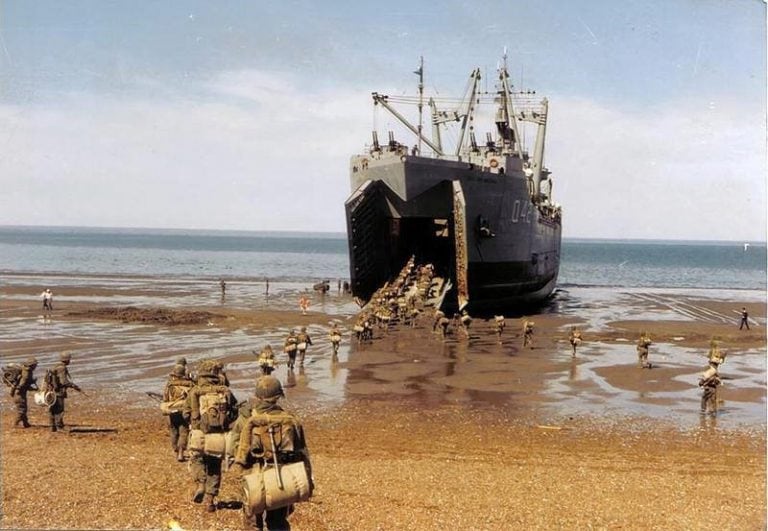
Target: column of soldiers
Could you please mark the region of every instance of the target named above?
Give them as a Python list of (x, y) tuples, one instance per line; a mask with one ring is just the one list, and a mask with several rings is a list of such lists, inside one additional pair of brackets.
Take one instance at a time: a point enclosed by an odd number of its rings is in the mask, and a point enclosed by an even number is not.
[[(293, 504), (310, 498), (314, 487), (308, 451), (302, 425), (296, 416), (280, 407), (277, 402), (284, 394), (280, 381), (264, 371), (274, 369), (274, 354), (268, 345), (260, 353), (259, 358), (262, 374), (257, 377), (254, 396), (239, 404), (230, 387), (222, 362), (205, 358), (197, 364), (196, 376), (188, 373), (185, 359), (179, 358), (166, 383), (161, 409), (173, 412), (169, 417), (171, 443), (178, 460), (182, 461), (186, 451), (189, 458), (195, 489), (191, 498), (194, 503), (201, 504), (205, 512), (215, 512), (219, 506), (216, 501), (228, 463), (233, 462), (230, 472), (236, 479), (258, 487), (245, 489), (242, 502), (245, 529), (289, 529), (288, 516), (292, 511)], [(275, 488), (270, 477), (285, 478), (286, 486), (281, 483), (279, 492), (265, 492)], [(297, 473), (296, 462), (303, 471)], [(185, 430), (189, 430), (189, 437), (185, 438)], [(260, 500), (259, 493), (266, 494)]]

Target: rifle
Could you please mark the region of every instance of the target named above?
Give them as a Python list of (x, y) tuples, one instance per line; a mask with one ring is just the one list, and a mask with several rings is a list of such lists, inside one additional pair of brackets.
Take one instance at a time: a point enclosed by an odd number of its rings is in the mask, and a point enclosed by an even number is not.
[(84, 396), (88, 397), (89, 395), (78, 386), (77, 385), (73, 385), (72, 388), (79, 393), (83, 394)]
[(276, 471), (276, 475), (278, 480), (279, 488), (284, 491), (284, 487), (280, 472), (277, 455), (276, 443), (275, 442), (274, 433), (277, 428), (277, 425), (273, 424), (268, 427), (269, 432), (273, 455), (273, 459)]
[(146, 395), (155, 400), (159, 402), (163, 402), (163, 395), (159, 393), (150, 391), (146, 391)]

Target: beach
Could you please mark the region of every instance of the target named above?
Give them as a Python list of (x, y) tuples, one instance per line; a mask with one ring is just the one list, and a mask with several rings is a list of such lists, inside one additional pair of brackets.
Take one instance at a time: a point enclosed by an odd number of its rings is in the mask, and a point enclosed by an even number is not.
[[(207, 356), (223, 360), (237, 398), (249, 397), (257, 371), (253, 352), (270, 343), (278, 352), (289, 329), (306, 326), (313, 339), (305, 368), (290, 375), (282, 363), (275, 374), (286, 388), (286, 405), (304, 420), (318, 490), (310, 502), (299, 505), (290, 519), (295, 529), (628, 528), (764, 529), (766, 524), (765, 295), (757, 290), (578, 288), (560, 289), (550, 304), (535, 315), (534, 349), (523, 349), (520, 334), (521, 315), (509, 316), (500, 343), (493, 332), (491, 319), (475, 316), (467, 338), (452, 332), (445, 340), (432, 332), (432, 319), (425, 314), (416, 326), (377, 330), (373, 343), (357, 345), (350, 334), (357, 306), (334, 288), (323, 297), (299, 282), (272, 282), (267, 296), (264, 282), (230, 280), (223, 300), (215, 282), (134, 276), (18, 275), (0, 287), (0, 328), (4, 364), (34, 355), (39, 358), (38, 379), (65, 349), (73, 354), (70, 373), (89, 396), (71, 393), (64, 421), (78, 429), (62, 434), (48, 432), (46, 410), (31, 405), (32, 429), (12, 429), (12, 404), (6, 392), (2, 399), (3, 528), (162, 528), (174, 516), (185, 529), (238, 529), (238, 479), (225, 474), (218, 512), (209, 516), (189, 500), (193, 485), (186, 466), (173, 460), (162, 414), (146, 391), (160, 392), (175, 357), (185, 355), (191, 364)], [(727, 353), (718, 416), (700, 416), (698, 378), (706, 365), (706, 352), (713, 336)], [(641, 331), (651, 333), (651, 370), (639, 369), (634, 344)], [(326, 330), (334, 320), (345, 333), (338, 360), (333, 360)], [(54, 285), (54, 310), (49, 319), (40, 312), (40, 285)], [(581, 327), (585, 341), (572, 358), (567, 338), (571, 326)], [(752, 330), (738, 330), (738, 310), (745, 305), (753, 319)], [(313, 300), (306, 316), (297, 309), (300, 295)]]

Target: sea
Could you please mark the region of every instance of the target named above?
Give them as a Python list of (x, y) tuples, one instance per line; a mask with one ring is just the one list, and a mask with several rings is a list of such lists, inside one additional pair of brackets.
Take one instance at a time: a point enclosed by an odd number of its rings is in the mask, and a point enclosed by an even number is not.
[[(0, 274), (80, 275), (104, 275), (202, 279), (268, 279), (279, 282), (313, 282), (321, 279), (342, 280), (349, 278), (349, 262), (346, 236), (342, 233), (315, 233), (61, 227), (7, 227), (0, 227)], [(681, 288), (766, 291), (766, 242), (563, 239), (561, 253), (561, 265), (558, 287)]]

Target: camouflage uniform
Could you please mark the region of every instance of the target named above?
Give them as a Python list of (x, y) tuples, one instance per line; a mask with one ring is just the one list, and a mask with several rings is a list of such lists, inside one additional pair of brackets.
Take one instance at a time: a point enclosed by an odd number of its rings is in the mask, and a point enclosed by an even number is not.
[[(193, 496), (193, 502), (198, 503), (204, 502), (205, 510), (211, 513), (217, 509), (213, 501), (218, 494), (221, 482), (222, 466), (222, 457), (207, 455), (202, 452), (190, 451), (190, 465), (197, 488)], [(205, 433), (224, 433), (227, 427), (213, 429), (203, 424), (199, 403), (193, 402), (198, 395), (210, 391), (222, 389), (220, 369), (221, 362), (210, 360), (204, 360), (198, 364), (198, 376), (195, 385), (191, 388), (182, 413), (190, 418), (190, 427), (194, 430), (201, 430)], [(237, 400), (228, 388), (226, 388), (226, 395), (228, 410), (234, 414), (236, 410)]]
[(30, 425), (28, 418), (27, 395), (28, 391), (37, 391), (37, 386), (34, 377), (34, 371), (37, 366), (38, 362), (36, 358), (30, 358), (21, 365), (21, 371), (18, 383), (11, 389), (10, 393), (13, 399), (16, 409), (17, 414), (13, 425), (17, 427), (20, 423), (22, 428), (28, 428)]
[[(271, 376), (263, 376), (258, 379), (256, 385), (256, 395), (240, 408), (238, 419), (233, 429), (235, 463), (232, 469), (239, 475), (246, 474), (255, 467), (262, 467), (270, 464), (262, 457), (255, 457), (251, 449), (254, 441), (246, 426), (251, 416), (268, 417), (275, 417), (275, 422), (289, 418), (292, 425), (293, 450), (290, 454), (278, 453), (278, 461), (283, 464), (300, 461), (305, 462), (310, 480), (310, 490), (313, 490), (310, 459), (302, 426), (296, 417), (277, 404), (278, 399), (284, 395), (280, 381)], [(244, 502), (244, 528), (249, 529), (264, 529), (265, 523), (269, 530), (285, 530), (291, 527), (286, 517), (294, 511), (292, 506), (270, 510), (266, 510), (264, 514), (252, 514)]]
[[(178, 461), (183, 461), (189, 433), (190, 418), (185, 416), (183, 410), (179, 409), (171, 412), (168, 417), (170, 439), (171, 445)], [(194, 386), (194, 382), (187, 376), (184, 366), (180, 365), (176, 365), (173, 372), (169, 376), (163, 394), (163, 402), (170, 402), (176, 401), (186, 397), (190, 389)]]
[(80, 392), (80, 387), (73, 383), (68, 370), (68, 366), (71, 361), (71, 354), (65, 353), (60, 356), (60, 363), (56, 365), (52, 371), (52, 375), (51, 390), (55, 393), (56, 399), (54, 403), (49, 407), (49, 415), (51, 431), (55, 432), (59, 429), (64, 429), (63, 415), (65, 411), (65, 401), (67, 397), (67, 389), (70, 388)]

